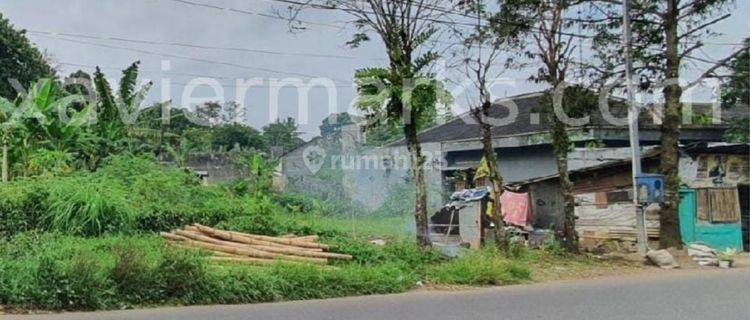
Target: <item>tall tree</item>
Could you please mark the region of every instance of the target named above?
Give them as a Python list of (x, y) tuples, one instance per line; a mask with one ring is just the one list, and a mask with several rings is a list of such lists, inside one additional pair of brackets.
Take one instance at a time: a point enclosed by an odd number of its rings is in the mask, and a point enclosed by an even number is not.
[(238, 123), (228, 123), (213, 128), (213, 139), (212, 143), (215, 150), (222, 149), (230, 150), (236, 146), (243, 148), (251, 148), (255, 150), (267, 150), (267, 143), (265, 139), (258, 130), (246, 125)]
[(13, 25), (0, 12), (0, 96), (13, 101), (20, 93), (11, 84), (11, 80), (17, 80), (19, 85), (26, 87), (32, 82), (41, 78), (49, 78), (55, 75), (54, 69), (48, 65), (40, 51), (30, 43), (26, 36), (25, 31), (14, 29)]
[(355, 123), (355, 119), (347, 112), (332, 114), (322, 120), (321, 125), (319, 126), (321, 137), (331, 140), (332, 139), (341, 139), (342, 130), (344, 126), (350, 125)]
[[(579, 252), (578, 239), (575, 229), (575, 208), (573, 192), (573, 186), (568, 173), (568, 155), (570, 147), (570, 141), (567, 121), (560, 116), (559, 111), (564, 111), (561, 104), (564, 99), (567, 85), (566, 81), (574, 61), (572, 57), (576, 47), (573, 43), (575, 35), (566, 30), (570, 27), (570, 23), (566, 20), (567, 13), (576, 2), (567, 0), (506, 0), (507, 10), (513, 10), (520, 16), (519, 23), (527, 24), (528, 30), (527, 34), (531, 41), (525, 52), (527, 56), (538, 62), (540, 66), (536, 75), (531, 78), (536, 81), (548, 84), (551, 88), (549, 99), (546, 99), (546, 120), (550, 127), (550, 131), (563, 199), (563, 229), (561, 237), (564, 247), (570, 252)], [(569, 101), (564, 104), (570, 105)]]
[[(431, 99), (421, 95), (419, 105), (427, 108), (415, 108), (409, 99), (416, 90), (424, 94), (431, 92), (437, 93), (434, 83), (419, 87), (416, 80), (430, 82), (430, 76), (425, 74), (428, 66), (439, 56), (436, 52), (423, 50), (429, 40), (436, 34), (441, 17), (446, 14), (446, 10), (441, 9), (442, 0), (366, 0), (362, 1), (340, 0), (282, 0), (290, 4), (291, 20), (299, 22), (296, 18), (302, 8), (310, 8), (328, 10), (338, 10), (351, 16), (358, 31), (348, 44), (354, 47), (365, 41), (370, 40), (370, 35), (375, 34), (383, 43), (389, 63), (385, 74), (375, 69), (362, 70), (355, 75), (359, 80), (366, 78), (377, 81), (384, 81), (378, 87), (389, 96), (384, 112), (376, 114), (385, 116), (375, 123), (379, 123), (393, 126), (395, 122), (401, 122), (400, 127), (404, 134), (410, 157), (410, 172), (416, 190), (415, 217), (418, 245), (425, 247), (430, 244), (427, 216), (427, 194), (424, 169), (425, 157), (416, 136), (420, 126), (419, 120), (423, 119), (424, 114), (434, 112), (436, 106), (423, 104)], [(360, 86), (360, 90), (370, 90), (372, 86)]]
[[(745, 51), (732, 60), (729, 66), (731, 73), (727, 82), (723, 87), (722, 96), (722, 104), (727, 107), (734, 108), (739, 107), (746, 111), (750, 106), (750, 37), (744, 40)], [(728, 142), (739, 142), (750, 143), (750, 116), (746, 115), (744, 117), (730, 120), (730, 127), (724, 135), (724, 140)]]
[(493, 124), (500, 125), (489, 113), (493, 105), (490, 89), (491, 82), (501, 74), (512, 60), (511, 53), (520, 42), (517, 37), (520, 31), (524, 31), (524, 24), (517, 23), (515, 12), (501, 8), (495, 12), (489, 11), (487, 3), (482, 0), (467, 0), (459, 3), (457, 10), (463, 11), (464, 15), (475, 22), (474, 26), (470, 28), (458, 27), (454, 28), (454, 35), (459, 39), (460, 45), (455, 55), (459, 57), (459, 65), (467, 78), (471, 80), (471, 85), (476, 93), (471, 99), (469, 106), (471, 115), (479, 126), (483, 150), (483, 157), (488, 169), (488, 177), (492, 190), (492, 213), (490, 217), (495, 227), (495, 245), (501, 249), (507, 248), (507, 239), (504, 231), (505, 225), (502, 214), (502, 205), (500, 200), (504, 190), (502, 177), (500, 172), (498, 156), (493, 146), (492, 135)]
[[(272, 152), (276, 152), (275, 156), (279, 156), (296, 148), (305, 142), (299, 137), (300, 133), (297, 126), (295, 119), (291, 117), (289, 117), (283, 121), (279, 119), (275, 122), (267, 125), (262, 128), (262, 135), (269, 147), (272, 149)], [(281, 149), (281, 152), (273, 151), (275, 149)]]
[[(702, 83), (705, 78), (716, 76), (716, 72), (745, 51), (745, 48), (739, 48), (721, 58), (703, 57), (698, 54), (705, 45), (704, 39), (715, 36), (711, 29), (716, 24), (730, 17), (729, 6), (733, 0), (630, 0), (633, 39), (632, 54), (634, 61), (634, 73), (639, 77), (640, 87), (650, 91), (661, 90), (664, 103), (661, 131), (661, 140), (660, 171), (665, 177), (665, 202), (660, 213), (660, 248), (678, 247), (682, 246), (678, 220), (679, 190), (680, 182), (678, 172), (680, 126), (683, 122), (681, 97), (684, 91)], [(600, 18), (609, 19), (609, 23), (603, 24), (595, 42), (601, 41), (614, 49), (609, 51), (604, 55), (610, 69), (615, 69), (615, 72), (607, 71), (611, 76), (617, 74), (616, 66), (620, 65), (621, 47), (616, 41), (605, 41), (615, 39), (621, 31), (620, 1), (601, 0), (591, 2), (597, 9)], [(687, 63), (697, 63), (705, 66), (704, 72), (691, 80), (683, 71)]]

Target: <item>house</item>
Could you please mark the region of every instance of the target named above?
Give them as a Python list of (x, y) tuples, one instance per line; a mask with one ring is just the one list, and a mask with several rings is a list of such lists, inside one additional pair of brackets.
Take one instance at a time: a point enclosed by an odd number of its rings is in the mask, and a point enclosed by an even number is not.
[[(748, 226), (750, 222), (750, 208), (748, 201), (750, 190), (750, 144), (700, 143), (682, 147), (679, 162), (679, 174), (683, 186), (680, 210), (681, 229), (684, 242), (705, 242), (720, 248), (750, 249), (748, 242)], [(571, 171), (570, 176), (576, 201), (576, 228), (583, 248), (594, 249), (611, 244), (631, 247), (636, 238), (631, 165), (630, 159), (622, 159)], [(549, 176), (536, 178), (514, 183), (512, 187), (529, 192), (537, 227), (558, 229), (562, 224), (562, 195), (558, 186), (558, 176), (554, 174)], [(659, 239), (659, 205), (651, 205), (645, 211), (647, 234), (650, 239)], [(659, 150), (655, 149), (644, 153), (642, 160), (642, 172), (658, 172)]]
[[(506, 183), (513, 183), (555, 174), (557, 170), (547, 122), (539, 110), (543, 92), (535, 92), (497, 100), (490, 112), (491, 117), (501, 119), (514, 115), (513, 120), (493, 126), (493, 145), (498, 155), (500, 172)], [(469, 114), (465, 113), (445, 123), (420, 132), (418, 136), (425, 157), (425, 179), (428, 185), (428, 204), (431, 212), (437, 211), (451, 193), (459, 187), (470, 186), (474, 169), (478, 166), (482, 157), (482, 146), (479, 127)], [(372, 208), (379, 206), (398, 185), (409, 183), (409, 154), (403, 141), (398, 141), (389, 145), (354, 154), (356, 165), (351, 165), (345, 170), (350, 177), (352, 192), (365, 206)], [(611, 123), (607, 119), (610, 114), (599, 110), (592, 114), (589, 123), (569, 129), (569, 135), (575, 147), (569, 156), (569, 168), (573, 170), (594, 166), (606, 161), (630, 158), (628, 131), (627, 125), (622, 121), (627, 115), (625, 107), (619, 100), (612, 100), (610, 111), (611, 115), (620, 119), (619, 123)], [(721, 141), (727, 125), (710, 124), (683, 125), (680, 140), (683, 144)], [(660, 144), (660, 120), (653, 108), (641, 113), (639, 121), (641, 144), (645, 151)], [(711, 105), (701, 105), (692, 109), (706, 110)], [(518, 112), (511, 113), (509, 106)]]
[[(556, 174), (557, 169), (549, 134), (549, 126), (541, 111), (542, 91), (503, 98), (496, 101), (489, 115), (500, 121), (493, 128), (493, 145), (498, 155), (500, 170), (505, 182), (510, 184)], [(393, 193), (403, 193), (404, 186), (411, 186), (410, 170), (410, 155), (403, 140), (378, 148), (362, 148), (359, 126), (352, 126), (348, 135), (342, 135), (340, 153), (326, 152), (324, 168), (337, 168), (343, 172), (341, 180), (348, 198), (356, 200), (368, 209), (374, 209), (395, 198)], [(427, 186), (429, 212), (436, 212), (442, 207), (451, 193), (457, 189), (472, 186), (474, 172), (482, 157), (482, 146), (479, 126), (467, 112), (451, 120), (420, 132), (418, 136), (425, 158), (425, 179)], [(621, 99), (611, 99), (609, 110), (599, 109), (591, 115), (588, 123), (570, 128), (569, 135), (575, 147), (569, 156), (568, 169), (574, 170), (596, 166), (606, 162), (630, 158), (626, 108)], [(721, 123), (715, 124), (701, 117), (700, 124), (683, 124), (679, 141), (683, 144), (703, 142), (720, 142), (728, 126)], [(304, 152), (321, 141), (315, 141), (290, 153), (282, 159), (283, 175), (289, 181), (315, 181), (308, 178), (315, 174), (305, 161)], [(641, 145), (645, 153), (660, 144), (660, 119), (658, 106), (651, 106), (642, 112), (639, 119)], [(716, 106), (705, 104), (693, 104), (687, 114), (700, 115)], [(552, 215), (541, 214), (544, 223), (553, 223)], [(315, 184), (307, 184), (307, 190), (314, 188)], [(614, 117), (620, 121), (609, 121)]]

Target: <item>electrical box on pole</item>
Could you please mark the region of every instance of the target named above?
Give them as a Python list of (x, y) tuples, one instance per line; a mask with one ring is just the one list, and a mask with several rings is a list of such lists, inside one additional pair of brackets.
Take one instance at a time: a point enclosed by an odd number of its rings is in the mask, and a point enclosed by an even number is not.
[(644, 205), (655, 203), (664, 203), (664, 176), (659, 174), (641, 174), (636, 177), (636, 187), (637, 193), (636, 198), (639, 204)]

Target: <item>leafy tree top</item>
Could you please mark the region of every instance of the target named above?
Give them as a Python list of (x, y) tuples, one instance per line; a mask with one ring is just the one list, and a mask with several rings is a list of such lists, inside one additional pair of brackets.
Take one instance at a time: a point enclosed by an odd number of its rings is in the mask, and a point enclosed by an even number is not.
[(14, 29), (13, 25), (0, 13), (0, 97), (4, 97), (11, 100), (15, 99), (19, 94), (11, 85), (9, 80), (13, 79), (18, 80), (19, 84), (27, 86), (32, 82), (41, 78), (49, 78), (55, 76), (55, 70), (48, 65), (40, 51), (30, 43), (26, 36), (25, 31)]

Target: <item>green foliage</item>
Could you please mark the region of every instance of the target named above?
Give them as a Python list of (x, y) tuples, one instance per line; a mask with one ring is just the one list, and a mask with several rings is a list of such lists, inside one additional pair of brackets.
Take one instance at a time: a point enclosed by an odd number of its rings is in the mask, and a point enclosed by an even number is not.
[(408, 214), (414, 211), (415, 191), (412, 185), (404, 183), (393, 186), (386, 197), (385, 201), (382, 202), (382, 205), (375, 210), (374, 214), (381, 216), (400, 216)]
[(46, 62), (42, 53), (35, 47), (30, 42), (27, 38), (24, 30), (16, 30), (12, 24), (0, 13), (0, 58), (0, 80), (0, 97), (12, 100), (16, 98), (19, 93), (11, 85), (9, 80), (16, 79), (21, 85), (25, 86), (41, 78), (53, 77), (55, 73), (54, 69)]
[[(439, 105), (445, 105), (452, 100), (450, 95), (439, 81), (428, 77), (419, 77), (403, 79), (398, 75), (394, 74), (392, 70), (381, 68), (367, 68), (356, 71), (355, 76), (359, 95), (356, 106), (364, 113), (369, 125), (367, 130), (373, 130), (379, 127), (391, 128), (379, 133), (397, 132), (393, 128), (401, 128), (406, 125), (414, 124), (418, 130), (433, 126), (441, 117), (445, 118), (448, 111), (439, 109)], [(388, 137), (382, 137), (383, 142), (394, 139)], [(401, 123), (407, 120), (403, 117), (407, 117), (410, 123)]]
[(730, 127), (725, 133), (723, 139), (726, 142), (750, 143), (750, 117), (743, 117), (745, 118), (733, 119), (730, 123)]
[[(94, 236), (106, 233), (129, 233), (137, 231), (163, 231), (193, 222), (213, 225), (239, 216), (255, 223), (253, 232), (274, 234), (279, 232), (276, 221), (282, 209), (264, 195), (234, 195), (219, 186), (203, 186), (192, 173), (176, 168), (165, 168), (150, 159), (124, 156), (108, 158), (99, 170), (93, 173), (76, 172), (63, 177), (37, 178), (12, 182), (0, 190), (0, 195), (5, 195), (0, 200), (0, 235), (9, 236), (25, 230), (54, 230), (70, 234)], [(257, 221), (266, 221), (260, 225)]]
[(729, 67), (732, 73), (728, 81), (723, 88), (721, 99), (723, 103), (732, 106), (737, 104), (744, 105), (746, 109), (750, 102), (750, 73), (750, 38), (745, 38), (744, 45), (745, 50), (741, 54), (731, 61)]
[(271, 148), (276, 147), (281, 148), (285, 153), (293, 150), (305, 142), (299, 137), (300, 134), (297, 130), (297, 125), (294, 118), (289, 117), (285, 120), (277, 119), (276, 122), (268, 124), (262, 128), (263, 137)]
[(381, 247), (372, 245), (362, 240), (355, 240), (349, 237), (341, 236), (337, 236), (325, 240), (326, 242), (334, 246), (336, 251), (352, 255), (357, 263), (363, 265), (376, 265), (390, 263), (401, 267), (407, 270), (412, 270), (416, 271), (423, 266), (437, 263), (441, 261), (442, 257), (437, 251), (430, 249), (422, 249), (411, 241), (401, 240), (392, 241)]
[(335, 297), (351, 295), (394, 293), (409, 290), (416, 282), (416, 275), (398, 265), (389, 263), (373, 265), (345, 264), (336, 269), (323, 269), (318, 266), (280, 263), (264, 269), (231, 263), (211, 264), (198, 253), (164, 247), (157, 237), (125, 237), (81, 238), (49, 234), (22, 234), (10, 241), (0, 242), (0, 304), (13, 307), (59, 310), (87, 310), (120, 308), (167, 303), (174, 304), (243, 303)]
[(209, 284), (208, 281), (208, 272), (206, 264), (196, 253), (183, 250), (167, 250), (157, 269), (157, 278), (161, 283), (164, 295), (175, 298), (188, 303), (197, 303), (201, 302), (201, 297)]
[(33, 176), (43, 176), (48, 177), (67, 174), (73, 170), (74, 164), (73, 155), (64, 151), (41, 149), (36, 150), (28, 157), (25, 170), (26, 174)]
[(478, 252), (472, 252), (463, 257), (454, 260), (447, 263), (432, 267), (427, 270), (427, 279), (432, 282), (440, 284), (481, 285), (497, 285), (514, 284), (529, 280), (531, 275), (530, 269), (516, 262), (506, 260), (498, 251), (491, 249), (486, 249)]
[(335, 113), (330, 115), (323, 119), (319, 128), (321, 137), (327, 139), (331, 139), (336, 140), (341, 139), (342, 127), (356, 123), (354, 117), (347, 112), (343, 112), (341, 113)]
[(45, 224), (48, 229), (70, 234), (91, 235), (97, 235), (109, 232), (131, 232), (135, 220), (136, 210), (131, 204), (126, 196), (126, 190), (119, 184), (114, 184), (106, 180), (86, 178), (79, 178), (61, 179), (49, 184), (48, 190), (49, 194), (45, 202), (48, 211), (44, 218)]
[(112, 254), (114, 261), (112, 268), (109, 273), (109, 277), (113, 281), (115, 290), (121, 298), (129, 303), (138, 304), (145, 303), (157, 297), (160, 292), (154, 285), (159, 279), (154, 270), (155, 267), (151, 264), (148, 256), (150, 247), (141, 243), (127, 243), (118, 245), (112, 246)]
[(230, 149), (238, 147), (245, 149), (266, 150), (267, 148), (267, 143), (264, 136), (262, 136), (258, 130), (243, 124), (237, 123), (231, 123), (218, 126), (213, 129), (213, 148), (217, 150), (223, 147)]
[(36, 278), (38, 289), (38, 303), (47, 308), (58, 310), (96, 310), (106, 306), (108, 296), (112, 294), (108, 289), (110, 284), (97, 257), (91, 254), (79, 252), (71, 259), (66, 261), (54, 260), (48, 257), (41, 257), (36, 274)]

